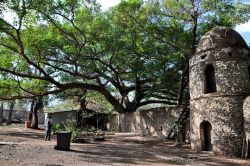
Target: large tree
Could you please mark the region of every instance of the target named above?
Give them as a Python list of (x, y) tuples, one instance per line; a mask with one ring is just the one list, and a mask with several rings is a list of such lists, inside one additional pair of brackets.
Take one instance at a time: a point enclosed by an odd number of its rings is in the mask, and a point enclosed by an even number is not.
[[(15, 17), (13, 21), (8, 21), (4, 17), (0, 17), (0, 48), (1, 64), (0, 69), (1, 73), (11, 78), (15, 88), (21, 89), (20, 93), (6, 95), (3, 99), (10, 99), (40, 96), (61, 92), (71, 89), (85, 89), (98, 92), (104, 96), (118, 112), (132, 112), (145, 105), (155, 103), (163, 103), (169, 105), (181, 105), (188, 80), (188, 59), (194, 53), (196, 44), (201, 35), (212, 26), (219, 25), (233, 26), (237, 23), (244, 22), (249, 14), (248, 6), (232, 1), (200, 0), (180, 1), (172, 0), (160, 1), (152, 0), (148, 2), (137, 0), (122, 1), (117, 7), (105, 12), (100, 11), (99, 5), (95, 1), (67, 0), (56, 1), (50, 0), (17, 0), (15, 1), (7, 1), (2, 7), (11, 11)], [(234, 19), (240, 15), (240, 19)]]

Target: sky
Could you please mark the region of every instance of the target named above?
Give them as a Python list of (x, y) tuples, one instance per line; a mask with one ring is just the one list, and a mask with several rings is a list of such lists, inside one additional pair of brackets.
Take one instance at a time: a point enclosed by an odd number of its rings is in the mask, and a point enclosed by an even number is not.
[(242, 36), (245, 40), (248, 45), (250, 45), (250, 18), (249, 21), (247, 23), (241, 24), (236, 26), (235, 30), (242, 35)]
[(102, 8), (102, 10), (106, 10), (110, 7), (117, 5), (120, 1), (121, 0), (97, 0), (97, 2), (101, 4)]

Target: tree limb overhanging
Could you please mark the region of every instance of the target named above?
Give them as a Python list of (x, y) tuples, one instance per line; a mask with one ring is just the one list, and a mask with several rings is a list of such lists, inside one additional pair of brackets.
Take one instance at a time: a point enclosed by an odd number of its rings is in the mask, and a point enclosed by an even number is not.
[[(103, 13), (95, 2), (75, 1), (33, 0), (29, 1), (23, 0), (9, 1), (5, 5), (6, 9), (11, 10), (15, 16), (15, 21), (7, 21), (4, 17), (0, 16), (0, 74), (1, 100), (31, 98), (60, 93), (74, 89), (93, 91), (103, 95), (108, 102), (119, 112), (134, 112), (140, 107), (148, 105), (163, 104), (167, 106), (185, 105), (188, 100), (188, 63), (190, 56), (194, 54), (197, 41), (206, 30), (215, 25), (222, 25), (233, 26), (237, 23), (246, 21), (249, 14), (249, 5), (240, 4), (244, 11), (240, 13), (228, 7), (228, 16), (222, 13), (217, 9), (227, 5), (237, 9), (237, 3), (222, 2), (218, 4), (214, 1), (205, 0), (201, 1), (172, 1), (162, 0), (144, 1), (140, 0), (122, 2), (117, 6)], [(234, 19), (240, 15), (239, 19)]]

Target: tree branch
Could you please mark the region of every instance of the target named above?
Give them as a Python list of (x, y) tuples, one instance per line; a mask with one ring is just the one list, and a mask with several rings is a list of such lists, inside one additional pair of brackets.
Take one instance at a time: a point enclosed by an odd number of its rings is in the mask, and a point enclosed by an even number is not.
[(148, 100), (141, 102), (139, 105), (139, 107), (150, 104), (159, 104), (160, 103), (174, 106), (178, 103), (169, 101), (158, 100)]

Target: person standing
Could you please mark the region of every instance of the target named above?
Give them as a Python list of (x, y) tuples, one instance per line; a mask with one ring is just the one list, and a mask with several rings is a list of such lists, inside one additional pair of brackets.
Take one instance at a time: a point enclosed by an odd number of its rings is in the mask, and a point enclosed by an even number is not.
[(45, 122), (46, 133), (45, 137), (45, 141), (48, 141), (46, 140), (50, 141), (51, 134), (52, 120), (52, 114), (48, 114), (46, 119)]

